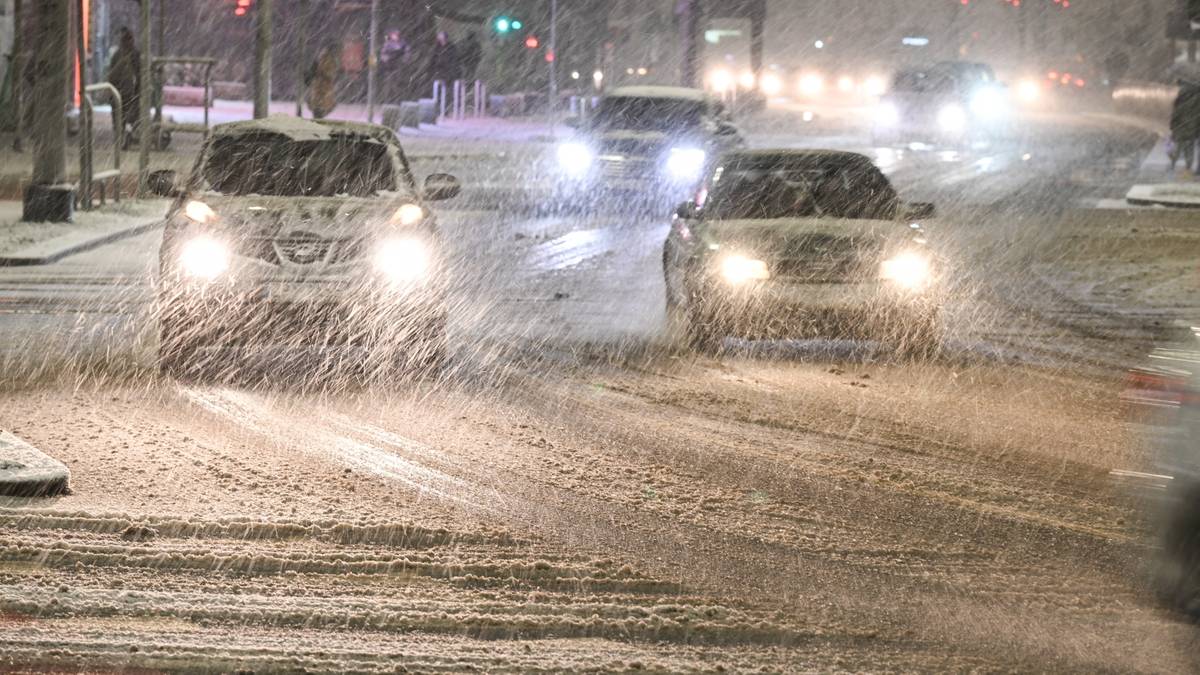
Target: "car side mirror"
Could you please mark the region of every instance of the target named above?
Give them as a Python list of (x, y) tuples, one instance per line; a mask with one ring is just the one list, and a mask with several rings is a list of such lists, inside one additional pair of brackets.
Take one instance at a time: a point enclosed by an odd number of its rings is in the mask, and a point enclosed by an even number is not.
[(455, 176), (444, 173), (435, 173), (427, 176), (424, 183), (423, 194), (425, 199), (431, 201), (438, 201), (450, 199), (457, 196), (461, 191), (461, 186), (458, 180)]
[(676, 208), (674, 213), (677, 218), (682, 219), (696, 219), (698, 212), (697, 204), (693, 201), (686, 201), (679, 204)]
[(904, 204), (900, 211), (901, 215), (904, 220), (915, 220), (935, 217), (936, 212), (936, 208), (933, 203), (925, 202), (909, 202)]
[(147, 186), (151, 194), (161, 197), (173, 198), (179, 195), (181, 191), (177, 185), (177, 174), (175, 170), (165, 169), (150, 172)]

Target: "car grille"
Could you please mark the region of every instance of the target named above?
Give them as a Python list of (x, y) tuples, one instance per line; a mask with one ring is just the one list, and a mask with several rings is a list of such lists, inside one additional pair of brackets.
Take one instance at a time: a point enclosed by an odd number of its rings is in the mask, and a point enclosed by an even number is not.
[(261, 260), (277, 266), (284, 261), (294, 264), (303, 265), (321, 263), (337, 264), (354, 260), (362, 255), (366, 247), (365, 241), (360, 239), (327, 239), (313, 235), (276, 238), (264, 237), (244, 238), (237, 243), (237, 254)]
[(791, 245), (776, 260), (772, 270), (775, 276), (808, 283), (842, 283), (862, 279), (870, 274), (872, 263), (876, 260), (879, 247), (873, 243), (850, 238), (827, 235), (811, 235)]

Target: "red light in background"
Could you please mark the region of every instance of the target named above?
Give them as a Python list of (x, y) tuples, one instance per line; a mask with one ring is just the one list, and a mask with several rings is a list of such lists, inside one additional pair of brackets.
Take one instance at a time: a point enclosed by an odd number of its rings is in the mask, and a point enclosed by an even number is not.
[(240, 6), (235, 9), (235, 12), (234, 12), (236, 16), (243, 16), (245, 15), (247, 11), (245, 7), (240, 7)]
[(547, 63), (552, 63), (555, 59), (555, 53), (551, 50), (547, 50), (544, 58)]
[(539, 46), (540, 42), (536, 36), (531, 35), (526, 38), (524, 43), (527, 48), (531, 49), (535, 49)]

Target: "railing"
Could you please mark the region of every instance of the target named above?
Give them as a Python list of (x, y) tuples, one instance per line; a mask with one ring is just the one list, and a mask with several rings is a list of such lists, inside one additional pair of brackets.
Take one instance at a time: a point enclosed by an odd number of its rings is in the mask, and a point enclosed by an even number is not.
[[(446, 117), (447, 107), (447, 96), (449, 90), (449, 99), (451, 119), (463, 119), (467, 117), (467, 83), (462, 80), (453, 80), (447, 88), (447, 82), (443, 80), (434, 80), (432, 96), (438, 115), (438, 120)], [(485, 115), (487, 110), (487, 88), (485, 82), (476, 79), (473, 83), (472, 96), (472, 112), (475, 117), (481, 117)]]
[[(113, 181), (114, 201), (120, 202), (121, 156), (125, 134), (121, 93), (111, 84), (106, 82), (85, 86), (82, 100), (84, 131), (81, 135), (81, 162), (79, 203), (84, 210), (90, 210), (92, 206), (92, 191), (94, 182), (99, 184), (101, 206), (106, 203), (106, 181)], [(94, 158), (95, 154), (94, 139), (94, 103), (91, 94), (101, 91), (107, 91), (110, 97), (114, 130), (114, 168), (98, 172), (94, 172)]]

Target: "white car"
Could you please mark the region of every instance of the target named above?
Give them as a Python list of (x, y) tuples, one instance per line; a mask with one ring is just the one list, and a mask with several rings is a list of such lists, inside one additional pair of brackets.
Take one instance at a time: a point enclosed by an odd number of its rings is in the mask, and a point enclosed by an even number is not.
[(885, 176), (864, 156), (850, 152), (811, 150), (747, 150), (726, 154), (716, 161), (700, 187), (696, 200), (679, 206), (666, 242), (663, 259), (668, 310), (694, 347), (711, 351), (719, 348), (725, 337), (770, 338), (805, 336), (882, 338), (908, 353), (927, 354), (940, 343), (939, 317), (942, 303), (942, 272), (920, 221), (933, 215), (932, 204), (901, 202)]
[(459, 190), (457, 179), (446, 174), (430, 174), (423, 188), (417, 186), (394, 132), (378, 125), (278, 117), (214, 126), (185, 185), (177, 189), (172, 172), (158, 172), (155, 191), (176, 196), (166, 221), (160, 256), (159, 324), (161, 366), (167, 373), (184, 374), (205, 363), (206, 356), (220, 349), (257, 347), (356, 347), (392, 366), (439, 367), (446, 353), (446, 276), (437, 223), (426, 202), (453, 197)]

